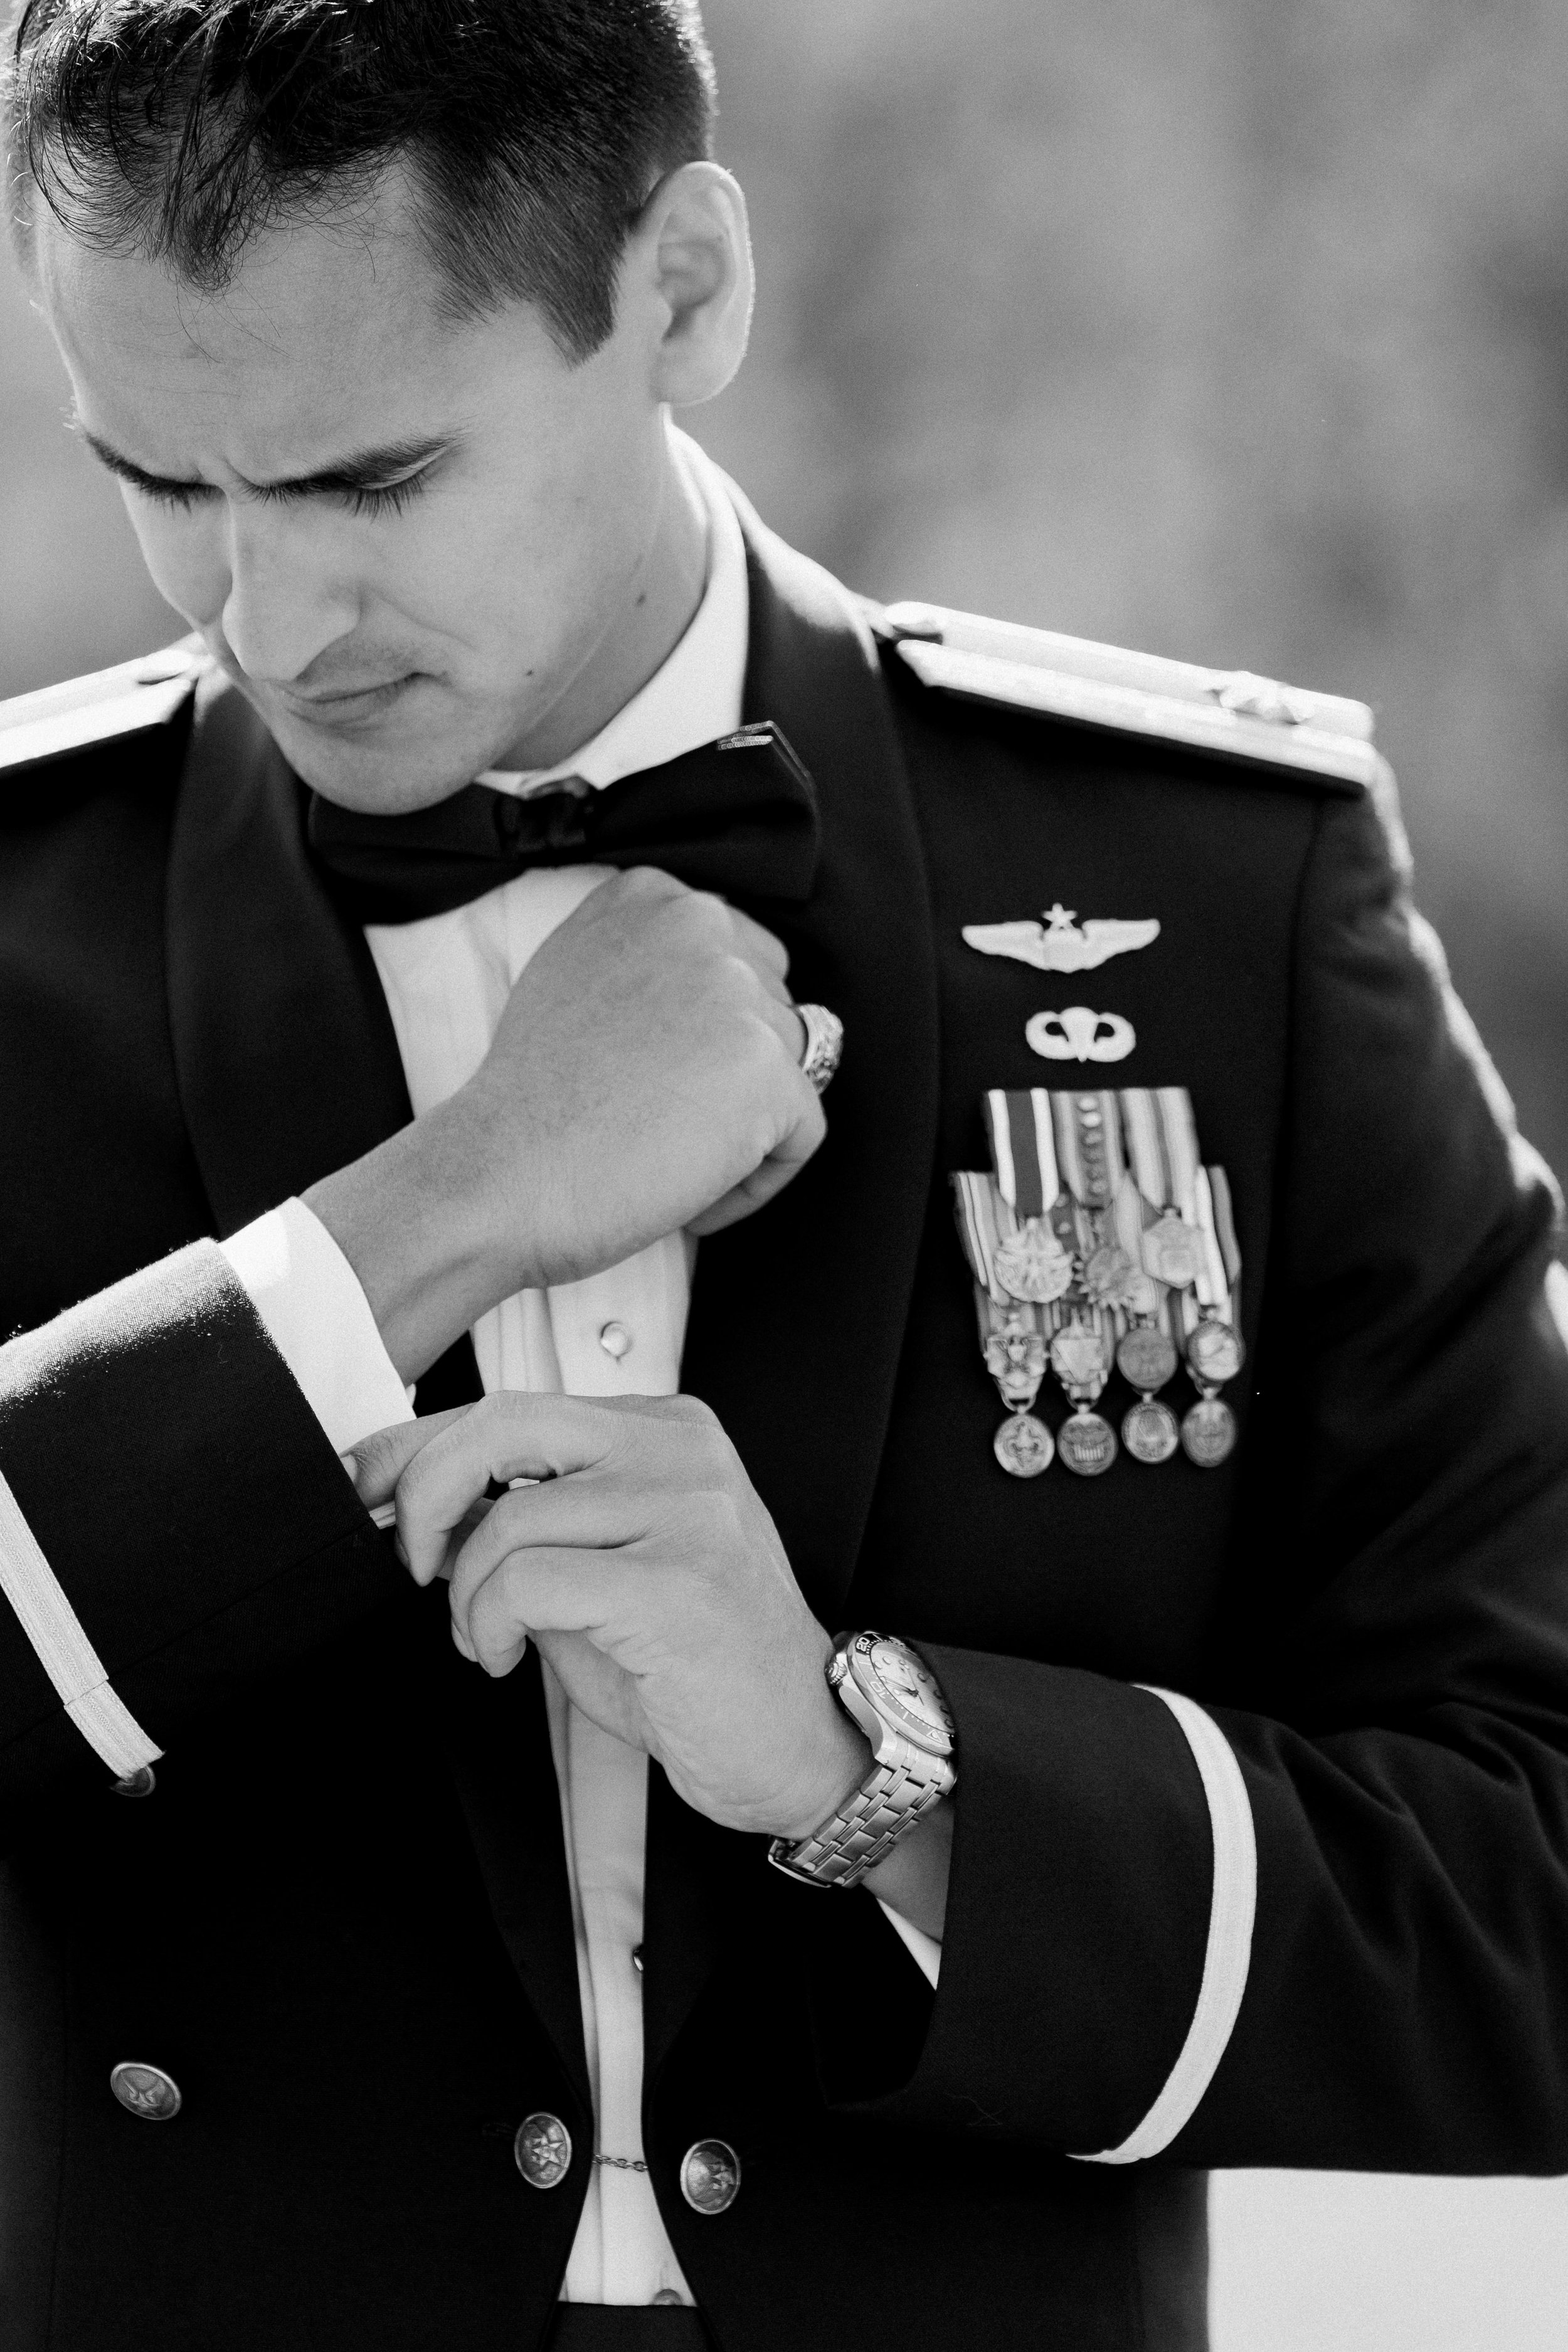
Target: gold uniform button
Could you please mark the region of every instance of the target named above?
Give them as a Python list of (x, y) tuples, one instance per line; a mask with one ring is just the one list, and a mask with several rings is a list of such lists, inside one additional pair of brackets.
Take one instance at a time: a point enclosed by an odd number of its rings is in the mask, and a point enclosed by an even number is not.
[(687, 2151), (680, 2167), (679, 2184), (684, 2200), (696, 2211), (706, 2216), (725, 2212), (735, 2201), (741, 2182), (741, 2162), (733, 2147), (721, 2139), (712, 2138), (695, 2142)]
[(515, 2133), (513, 2147), (515, 2164), (525, 2181), (538, 2189), (550, 2189), (559, 2185), (570, 2169), (574, 2147), (570, 2134), (558, 2117), (547, 2112), (537, 2112), (527, 2116)]
[(145, 2120), (171, 2120), (179, 2114), (183, 2104), (182, 2094), (172, 2077), (159, 2067), (138, 2062), (122, 2062), (112, 2067), (110, 2081), (114, 2096), (128, 2112)]

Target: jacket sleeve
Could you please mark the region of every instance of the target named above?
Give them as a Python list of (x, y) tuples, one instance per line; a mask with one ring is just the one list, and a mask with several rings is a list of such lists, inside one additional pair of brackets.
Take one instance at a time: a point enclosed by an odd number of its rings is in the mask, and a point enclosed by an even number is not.
[(1377, 800), (1324, 804), (1300, 908), (1289, 1107), (1238, 1535), (1201, 1690), (1158, 1695), (1089, 1673), (926, 1645), (959, 1727), (954, 1862), (940, 1982), (917, 2070), (883, 2113), (1027, 2140), (1097, 2161), (1543, 2174), (1568, 2169), (1568, 1380), (1551, 1176), (1514, 1133), (1510, 1108), (1449, 984), (1436, 940), (1413, 910), (1392, 787)]
[(220, 1247), (201, 1242), (0, 1348), (0, 1839), (15, 1839), (41, 1803), (150, 1766), (185, 1720), (218, 1706), (237, 1683), (299, 1656), (398, 1591), (405, 1580), (357, 1498), (320, 1423)]

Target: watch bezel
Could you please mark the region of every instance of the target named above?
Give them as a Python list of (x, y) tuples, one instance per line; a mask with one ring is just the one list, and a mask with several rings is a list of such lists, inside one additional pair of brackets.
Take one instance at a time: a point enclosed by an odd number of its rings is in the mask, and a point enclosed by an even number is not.
[[(839, 1648), (847, 1671), (865, 1702), (925, 1755), (947, 1760), (952, 1754), (955, 1737), (954, 1727), (934, 1677), (923, 1660), (900, 1637), (863, 1631), (842, 1640)], [(930, 1679), (934, 1698), (942, 1717), (940, 1726), (932, 1725), (926, 1717), (914, 1715), (885, 1683), (873, 1660), (872, 1650), (883, 1644), (900, 1651)]]

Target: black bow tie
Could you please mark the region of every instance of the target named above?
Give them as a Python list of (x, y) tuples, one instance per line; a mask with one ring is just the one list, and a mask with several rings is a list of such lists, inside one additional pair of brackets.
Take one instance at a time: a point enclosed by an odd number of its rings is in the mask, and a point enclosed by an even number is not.
[(340, 903), (361, 923), (401, 923), (447, 911), (493, 889), (530, 867), (589, 862), (618, 866), (655, 865), (691, 886), (722, 894), (804, 900), (811, 891), (821, 841), (814, 782), (779, 730), (769, 722), (752, 726), (660, 765), (595, 790), (574, 780), (533, 796), (519, 797), (474, 783), (428, 809), (392, 818), (360, 814), (310, 793), (306, 828), (311, 852), (332, 877)]

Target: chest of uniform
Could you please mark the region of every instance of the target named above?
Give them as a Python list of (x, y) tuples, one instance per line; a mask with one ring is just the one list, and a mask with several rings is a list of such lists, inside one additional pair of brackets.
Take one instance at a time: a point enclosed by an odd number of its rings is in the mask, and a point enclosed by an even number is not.
[[(1237, 1536), (1260, 1368), (1263, 1300), (1284, 1108), (1296, 900), (1313, 815), (1308, 797), (1211, 773), (1168, 774), (1092, 751), (1050, 756), (999, 737), (933, 762), (917, 780), (931, 890), (940, 997), (942, 1095), (937, 1159), (899, 1388), (858, 1601), (906, 1632), (1150, 1679), (1191, 1670)], [(1108, 1469), (1076, 1475), (1063, 1459), (1073, 1400), (1049, 1353), (1033, 1413), (1057, 1439), (1057, 1458), (1038, 1475), (1008, 1475), (993, 1444), (1008, 1411), (996, 1349), (984, 1360), (973, 1268), (954, 1216), (953, 1171), (994, 1182), (999, 1171), (986, 1099), (1052, 1106), (1040, 1120), (1066, 1144), (1058, 1168), (1063, 1201), (1083, 1189), (1083, 1162), (1068, 1167), (1072, 1133), (1093, 1141), (1112, 1129), (1111, 1160), (1131, 1163), (1135, 1110), (1144, 1130), (1170, 1088), (1185, 1090), (1201, 1162), (1223, 1171), (1241, 1268), (1235, 1318), (1247, 1361), (1222, 1389), (1239, 1433), (1227, 1459), (1200, 1467), (1179, 1448), (1164, 1461), (1139, 1461), (1122, 1439)], [(1092, 1409), (1119, 1433), (1140, 1391), (1112, 1368)], [(1158, 1394), (1178, 1424), (1205, 1392), (1184, 1361)], [(1047, 1347), (1082, 1292), (1083, 1256), (1073, 1294), (1033, 1319)], [(1116, 1241), (1110, 1219), (1078, 1215), (1078, 1233)]]

